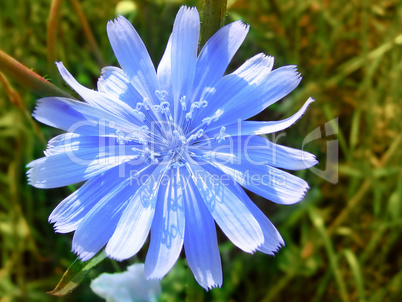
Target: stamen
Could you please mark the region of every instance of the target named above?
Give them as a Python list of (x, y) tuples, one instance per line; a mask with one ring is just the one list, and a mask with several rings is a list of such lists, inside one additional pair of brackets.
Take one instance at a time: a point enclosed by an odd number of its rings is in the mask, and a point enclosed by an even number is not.
[(191, 111), (186, 114), (186, 120), (187, 122), (191, 120), (192, 119), (194, 115), (197, 111), (196, 109), (199, 109), (201, 107), (205, 108), (208, 104), (208, 102), (206, 101), (201, 101), (199, 102), (193, 102), (191, 105), (190, 110)]
[(165, 100), (168, 94), (168, 92), (164, 90), (160, 91), (161, 90), (156, 90), (155, 93), (156, 96), (161, 102)]
[(219, 143), (223, 140), (225, 140), (225, 136), (228, 134), (225, 133), (226, 127), (221, 127), (220, 132), (217, 137), (218, 143)]
[(144, 122), (145, 118), (145, 114), (135, 109), (133, 111), (136, 113), (141, 121)]
[(141, 126), (141, 128), (140, 126), (139, 131), (145, 134), (148, 134), (150, 131), (149, 127), (145, 125)]
[(140, 110), (139, 111), (142, 109), (143, 103), (139, 102), (137, 102), (136, 106), (136, 110)]
[(139, 128), (134, 130), (130, 133), (126, 134), (120, 130), (116, 130), (117, 139), (116, 137), (116, 139), (117, 143), (121, 145), (126, 144), (130, 142), (135, 142), (139, 143), (143, 145), (147, 145), (148, 141), (146, 137), (148, 133), (144, 131), (147, 127), (149, 131), (149, 129), (147, 126), (143, 126)]
[(211, 96), (215, 93), (216, 89), (213, 87), (208, 87), (204, 88), (204, 89), (200, 98), (202, 100), (204, 100)]
[(185, 166), (185, 164), (179, 161), (177, 161), (173, 163), (170, 165), (170, 167), (178, 169), (179, 168)]
[(208, 103), (206, 100), (204, 100), (200, 102), (201, 107), (203, 108), (207, 107)]
[(159, 162), (157, 158), (154, 156), (161, 156), (161, 154), (153, 152), (153, 151), (146, 147), (143, 152), (144, 152), (144, 156), (145, 155), (150, 159), (151, 163), (157, 164)]
[(153, 105), (152, 108), (153, 111), (156, 112), (160, 112), (161, 110), (160, 105)]
[(184, 144), (187, 142), (186, 139), (186, 137), (180, 134), (178, 130), (174, 129), (176, 130), (173, 130), (173, 133), (176, 138), (181, 142)]
[(127, 144), (127, 139), (126, 141), (124, 133), (121, 130), (117, 130), (116, 132), (117, 136), (117, 143), (121, 145), (125, 144), (126, 142)]
[(170, 104), (169, 103), (165, 101), (160, 104), (160, 108), (161, 112), (165, 114), (168, 120), (173, 121), (173, 117), (170, 111), (170, 107), (169, 109)]
[(149, 98), (144, 98), (143, 101), (142, 106), (143, 104), (144, 109), (148, 111), (150, 108), (150, 103), (151, 105), (150, 100)]
[(203, 119), (202, 122), (208, 125), (211, 125), (209, 124), (213, 121), (216, 122), (223, 113), (223, 110), (219, 109), (211, 116)]
[(191, 143), (190, 142), (199, 138), (203, 136), (204, 132), (204, 130), (203, 129), (199, 129), (196, 133), (189, 136), (187, 140), (187, 143)]
[(181, 102), (182, 110), (185, 111), (186, 111), (187, 108), (186, 103), (186, 97), (185, 95), (183, 96), (179, 99), (180, 104)]
[[(164, 170), (165, 171), (167, 171), (173, 168), (177, 169), (186, 165), (182, 162), (180, 161), (176, 161), (172, 163), (167, 166)], [(179, 183), (178, 184), (179, 186)]]

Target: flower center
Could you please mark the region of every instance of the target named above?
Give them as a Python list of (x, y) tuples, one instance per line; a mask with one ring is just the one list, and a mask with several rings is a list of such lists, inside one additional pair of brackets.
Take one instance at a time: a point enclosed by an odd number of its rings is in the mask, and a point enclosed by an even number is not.
[[(200, 124), (195, 127), (193, 124), (195, 117), (209, 104), (204, 98), (207, 93), (214, 92), (210, 89), (205, 89), (200, 101), (196, 101), (190, 102), (186, 96), (182, 96), (175, 102), (166, 91), (155, 90), (155, 99), (144, 98), (142, 102), (138, 102), (134, 110), (137, 115), (141, 117), (144, 125), (137, 128), (130, 133), (124, 133), (119, 130), (116, 131), (117, 141), (120, 144), (128, 144), (133, 145), (132, 150), (140, 152), (143, 157), (151, 163), (158, 163), (162, 161), (166, 161), (176, 165), (184, 162), (186, 157), (192, 155), (188, 148), (203, 140), (211, 140), (205, 135), (205, 131), (211, 123), (217, 121), (222, 113), (219, 109), (214, 115), (204, 118)], [(212, 137), (219, 142), (225, 138), (225, 127), (221, 127), (220, 132)]]

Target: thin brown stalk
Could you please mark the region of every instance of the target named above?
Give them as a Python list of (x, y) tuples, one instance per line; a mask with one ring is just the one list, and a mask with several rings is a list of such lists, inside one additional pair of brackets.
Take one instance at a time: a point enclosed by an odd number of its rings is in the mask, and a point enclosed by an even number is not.
[(5, 73), (13, 78), (22, 86), (29, 87), (32, 91), (40, 96), (61, 96), (70, 98), (74, 98), (73, 97), (48, 81), (4, 52), (0, 49), (0, 71)]
[(71, 2), (83, 27), (84, 32), (87, 37), (99, 64), (102, 66), (104, 65), (104, 62), (102, 54), (98, 45), (94, 37), (91, 29), (79, 2), (78, 0), (71, 0)]
[(46, 145), (46, 141), (40, 129), (36, 123), (35, 123), (27, 109), (23, 101), (21, 96), (12, 86), (4, 74), (0, 72), (0, 82), (3, 86), (4, 90), (12, 103), (18, 107), (23, 113), (29, 122), (32, 126), (35, 132), (35, 133), (41, 141)]

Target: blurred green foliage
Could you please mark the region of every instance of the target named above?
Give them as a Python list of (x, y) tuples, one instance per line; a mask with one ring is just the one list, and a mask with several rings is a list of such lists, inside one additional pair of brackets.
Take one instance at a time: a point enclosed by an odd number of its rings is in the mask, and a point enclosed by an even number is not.
[[(274, 258), (260, 253), (251, 255), (238, 251), (220, 232), (219, 236), (224, 272), (223, 287), (206, 293), (196, 285), (182, 257), (162, 283), (162, 301), (180, 301), (189, 296), (188, 301), (399, 301), (402, 294), (402, 122), (402, 2), (397, 0), (304, 0), (231, 0), (226, 22), (239, 19), (251, 25), (251, 32), (230, 66), (231, 71), (254, 54), (261, 52), (276, 56), (276, 66), (297, 64), (304, 78), (302, 84), (289, 97), (259, 115), (258, 119), (273, 120), (289, 116), (297, 110), (310, 95), (316, 99), (305, 116), (280, 139), (279, 143), (300, 148), (304, 137), (319, 126), (324, 136), (305, 145), (307, 150), (318, 155), (321, 170), (326, 170), (327, 141), (339, 140), (339, 180), (335, 185), (308, 171), (297, 173), (309, 182), (311, 189), (302, 203), (291, 207), (275, 205), (256, 196), (252, 197), (279, 229), (287, 244)], [(46, 292), (52, 290), (75, 257), (70, 251), (71, 235), (56, 235), (47, 221), (48, 214), (61, 200), (74, 190), (75, 186), (49, 190), (37, 190), (27, 185), (25, 164), (41, 156), (47, 140), (60, 132), (33, 121), (30, 115), (38, 96), (0, 72), (0, 301), (55, 301)], [(0, 48), (53, 83), (73, 94), (62, 82), (53, 62), (61, 60), (82, 85), (94, 88), (102, 66), (117, 64), (106, 36), (106, 22), (116, 16), (116, 9), (132, 21), (147, 46), (153, 60), (156, 64), (162, 55), (178, 8), (182, 4), (202, 6), (195, 1), (153, 1), (137, 0), (134, 5), (123, 6), (119, 1), (89, 0), (19, 0), (13, 1), (1, 0), (0, 5)], [(56, 299), (60, 301), (98, 301), (89, 288), (89, 280), (101, 273), (123, 270), (127, 264), (106, 260), (89, 274), (89, 278), (70, 296)], [(339, 129), (338, 134), (325, 136), (324, 124), (338, 117)], [(144, 261), (145, 248), (130, 262)]]

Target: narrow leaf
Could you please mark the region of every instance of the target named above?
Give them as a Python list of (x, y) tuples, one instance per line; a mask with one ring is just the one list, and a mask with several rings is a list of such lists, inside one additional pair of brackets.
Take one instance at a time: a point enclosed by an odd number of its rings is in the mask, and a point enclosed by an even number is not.
[(0, 71), (5, 73), (16, 80), (20, 84), (29, 88), (34, 92), (39, 95), (44, 97), (47, 96), (61, 96), (69, 98), (73, 98), (72, 96), (62, 90), (46, 80), (42, 77), (25, 66), (4, 52), (0, 50)]
[(82, 262), (78, 258), (74, 261), (63, 275), (61, 279), (55, 288), (55, 289), (47, 293), (56, 296), (64, 296), (70, 293), (81, 283), (84, 278), (90, 271), (94, 267), (106, 258), (106, 255), (103, 249), (102, 251), (98, 253), (98, 254), (88, 261)]

